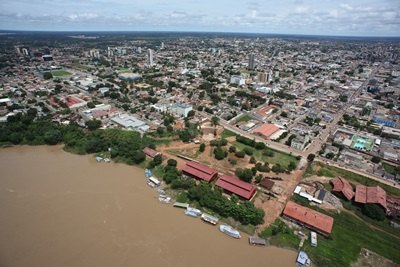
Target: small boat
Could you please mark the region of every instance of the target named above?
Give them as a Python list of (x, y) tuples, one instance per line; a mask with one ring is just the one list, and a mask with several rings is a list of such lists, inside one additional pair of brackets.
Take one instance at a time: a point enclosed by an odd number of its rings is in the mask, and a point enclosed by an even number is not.
[(160, 202), (163, 203), (169, 204), (171, 200), (171, 197), (165, 196), (160, 196), (159, 199)]
[(211, 215), (204, 213), (201, 216), (202, 220), (213, 225), (216, 225), (218, 223), (219, 219)]
[(302, 267), (303, 266), (309, 266), (311, 265), (311, 261), (306, 252), (302, 251), (299, 251), (296, 261), (297, 265)]
[(104, 162), (109, 163), (111, 162), (111, 159), (109, 158), (104, 158)]
[(186, 210), (185, 213), (185, 215), (196, 218), (199, 216), (197, 213), (189, 210)]
[(237, 239), (241, 238), (240, 232), (237, 230), (228, 225), (223, 224), (219, 226), (220, 231), (234, 238), (238, 238)]
[(157, 188), (158, 193), (165, 195), (166, 193), (163, 189), (159, 188), (158, 190)]
[(103, 160), (103, 158), (99, 156), (96, 156), (96, 161), (98, 162), (102, 162)]
[(150, 187), (155, 188), (156, 186), (156, 184), (152, 183), (154, 182), (148, 181), (147, 183)]
[(200, 216), (202, 213), (200, 210), (192, 207), (187, 207), (187, 211), (189, 211), (197, 215), (198, 216)]
[(188, 206), (189, 208), (189, 204), (186, 203), (176, 202), (173, 204), (174, 207), (187, 209)]
[(150, 169), (145, 169), (145, 176), (148, 178), (152, 176), (152, 173)]

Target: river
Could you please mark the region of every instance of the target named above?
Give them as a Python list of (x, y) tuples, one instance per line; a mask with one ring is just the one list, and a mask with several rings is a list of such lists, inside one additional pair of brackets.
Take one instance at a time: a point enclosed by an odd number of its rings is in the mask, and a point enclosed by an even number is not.
[(92, 156), (79, 156), (64, 152), (61, 146), (40, 146), (36, 147), (21, 146), (0, 149), (0, 266), (138, 266), (269, 266), (295, 266), (296, 252), (274, 247), (255, 247), (248, 245), (247, 235), (238, 241), (220, 233), (216, 227), (184, 215), (182, 210), (159, 202), (155, 191), (146, 185), (143, 170), (136, 167), (112, 163), (97, 163)]

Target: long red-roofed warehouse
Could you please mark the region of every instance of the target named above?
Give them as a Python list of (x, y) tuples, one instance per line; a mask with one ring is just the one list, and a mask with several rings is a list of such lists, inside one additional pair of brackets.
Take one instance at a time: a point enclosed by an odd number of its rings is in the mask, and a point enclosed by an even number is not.
[(209, 168), (209, 167), (197, 162), (192, 161), (188, 162), (187, 162), (183, 170), (182, 170), (184, 174), (191, 176), (195, 178), (210, 182), (215, 178), (217, 177), (218, 173), (216, 170)]
[(233, 193), (247, 200), (249, 200), (255, 195), (256, 191), (256, 187), (250, 184), (240, 180), (238, 178), (226, 175), (223, 175), (223, 176), (219, 178), (215, 184), (215, 185), (220, 187), (225, 190), (231, 193)]
[(286, 206), (282, 214), (289, 219), (296, 221), (301, 224), (324, 235), (330, 235), (332, 231), (334, 220), (333, 218), (329, 216), (316, 211), (306, 207), (299, 205), (295, 202), (289, 201)]

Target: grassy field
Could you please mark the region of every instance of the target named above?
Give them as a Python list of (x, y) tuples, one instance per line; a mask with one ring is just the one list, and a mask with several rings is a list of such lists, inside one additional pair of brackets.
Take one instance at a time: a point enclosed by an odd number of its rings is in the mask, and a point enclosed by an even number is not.
[(221, 138), (226, 138), (234, 136), (235, 136), (237, 135), (233, 132), (227, 129), (224, 129), (223, 133), (221, 134)]
[(396, 171), (395, 166), (392, 165), (384, 162), (382, 164), (385, 171), (393, 175), (396, 175)]
[(313, 174), (321, 176), (335, 177), (339, 176), (358, 183), (363, 184), (367, 186), (379, 186), (384, 189), (387, 193), (398, 196), (400, 196), (400, 190), (388, 185), (384, 184), (380, 182), (358, 174), (339, 168), (332, 166), (327, 165), (319, 162), (314, 162), (312, 165), (312, 170), (308, 171), (308, 175)]
[(241, 122), (246, 122), (251, 120), (252, 118), (252, 117), (246, 114), (244, 115), (242, 115), (236, 122), (236, 123)]
[[(292, 160), (296, 165), (298, 164), (298, 160), (293, 156), (286, 153), (275, 150), (268, 148), (264, 150), (257, 150), (256, 149), (241, 143), (234, 141), (233, 145), (237, 147), (237, 149), (242, 150), (247, 147), (247, 148), (251, 148), (254, 152), (253, 156), (254, 156), (257, 161), (266, 161), (271, 164), (275, 164), (278, 163), (285, 167), (286, 168)], [(263, 155), (263, 153), (265, 150), (269, 150), (273, 152), (273, 156), (271, 157)]]
[(51, 72), (54, 77), (58, 77), (67, 76), (71, 75), (73, 73), (66, 72), (68, 71), (60, 70), (56, 70)]
[(276, 219), (275, 222), (265, 229), (258, 235), (261, 237), (267, 239), (269, 239), (270, 244), (273, 245), (281, 247), (297, 249), (299, 245), (300, 241), (300, 238), (294, 234), (293, 230), (291, 229), (283, 223), (280, 219)]

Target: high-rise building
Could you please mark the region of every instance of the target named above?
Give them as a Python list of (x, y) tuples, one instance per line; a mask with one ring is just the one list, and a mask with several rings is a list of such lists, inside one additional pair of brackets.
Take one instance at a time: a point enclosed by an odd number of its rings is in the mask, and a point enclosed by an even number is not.
[(153, 58), (153, 51), (152, 49), (148, 49), (147, 60), (147, 65), (150, 67), (154, 65)]
[(164, 49), (165, 48), (164, 43), (163, 41), (161, 44), (161, 49)]
[(248, 67), (251, 71), (252, 70), (255, 68), (255, 58), (254, 54), (250, 54), (249, 56), (249, 60)]
[(267, 80), (267, 74), (264, 72), (258, 72), (257, 79), (258, 82), (265, 83)]
[(142, 52), (141, 47), (138, 47), (137, 49), (137, 53), (141, 54), (140, 53)]

